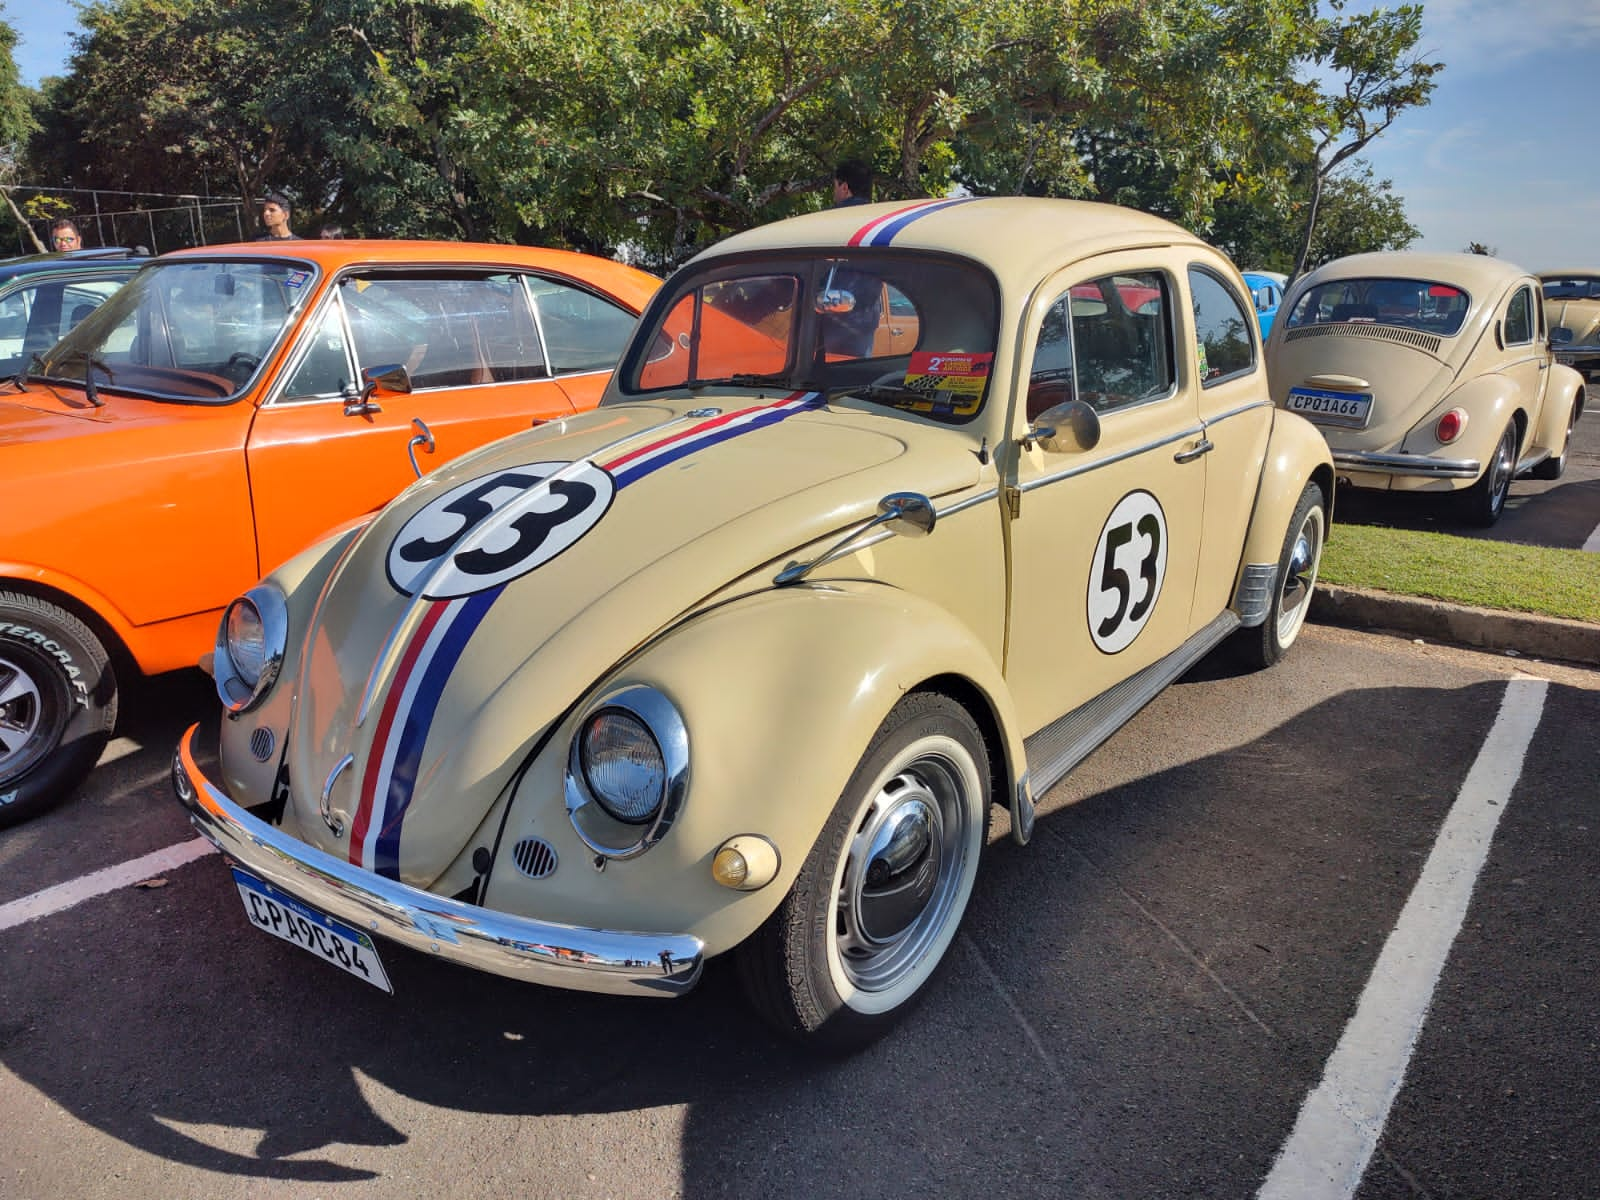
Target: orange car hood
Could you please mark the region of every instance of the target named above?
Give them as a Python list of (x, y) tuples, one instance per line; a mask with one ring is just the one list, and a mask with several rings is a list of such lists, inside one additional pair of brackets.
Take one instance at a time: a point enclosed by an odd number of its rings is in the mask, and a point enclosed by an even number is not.
[[(758, 588), (797, 554), (870, 517), (884, 494), (907, 489), (935, 496), (978, 482), (979, 458), (960, 439), (887, 414), (825, 409), (812, 397), (727, 399), (696, 409), (687, 402), (606, 407), (496, 443), (424, 478), (394, 501), (357, 540), (328, 583), (304, 644), (289, 762), (299, 826), (327, 850), (422, 887), (448, 866), (516, 771), (534, 739), (636, 647), (739, 578), (759, 568)], [(464, 536), (458, 528), (497, 478), (509, 490), (542, 472), (547, 480), (508, 501)], [(335, 842), (317, 813), (318, 795), (346, 753), (354, 755), (331, 802), (350, 817), (344, 837)], [(560, 527), (521, 566), (505, 571), (530, 531), (552, 529), (545, 512), (584, 513)], [(471, 579), (456, 565), (476, 554), (482, 575)]]
[(97, 409), (89, 404), (80, 389), (69, 387), (55, 389), (39, 384), (30, 384), (24, 390), (0, 393), (0, 444), (47, 440), (78, 435), (86, 431), (85, 423), (105, 423), (110, 419), (111, 403)]

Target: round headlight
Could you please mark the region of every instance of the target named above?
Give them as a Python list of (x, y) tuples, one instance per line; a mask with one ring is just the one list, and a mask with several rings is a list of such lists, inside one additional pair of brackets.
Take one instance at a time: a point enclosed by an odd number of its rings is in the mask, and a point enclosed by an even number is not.
[(264, 624), (256, 607), (248, 598), (239, 598), (231, 604), (225, 616), (225, 650), (234, 669), (243, 683), (253, 690), (258, 683), (266, 660), (266, 638)]
[(584, 779), (594, 797), (610, 816), (629, 824), (641, 824), (651, 819), (665, 798), (668, 772), (661, 749), (645, 724), (629, 712), (608, 708), (590, 718), (580, 738), (580, 758)]

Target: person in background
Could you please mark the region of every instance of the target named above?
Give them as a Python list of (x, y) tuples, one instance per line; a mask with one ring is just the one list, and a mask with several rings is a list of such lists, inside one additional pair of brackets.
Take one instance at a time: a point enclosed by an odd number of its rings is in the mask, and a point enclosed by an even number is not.
[(834, 207), (841, 207), (865, 204), (871, 202), (871, 170), (865, 163), (856, 159), (847, 159), (838, 164), (834, 173)]
[(277, 240), (292, 239), (296, 237), (289, 225), (292, 209), (290, 202), (282, 193), (270, 192), (265, 196), (260, 215), (263, 231), (257, 234), (254, 240)]
[(341, 226), (334, 224), (327, 224), (322, 226), (319, 232), (319, 238), (333, 238), (335, 239), (344, 237), (344, 232)]
[(59, 252), (78, 250), (82, 248), (81, 235), (74, 221), (65, 217), (54, 220), (50, 227), (50, 234), (52, 249)]

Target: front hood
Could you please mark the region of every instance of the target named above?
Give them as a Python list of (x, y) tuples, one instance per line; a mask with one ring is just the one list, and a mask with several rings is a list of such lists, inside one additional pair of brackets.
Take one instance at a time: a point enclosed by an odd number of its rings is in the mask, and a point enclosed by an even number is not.
[(49, 441), (78, 436), (110, 423), (110, 405), (98, 408), (89, 405), (81, 388), (70, 386), (49, 386), (32, 382), (24, 388), (0, 391), (0, 445)]
[[(1316, 412), (1304, 413), (1318, 426), (1333, 449), (1373, 449), (1395, 445), (1435, 406), (1455, 374), (1446, 357), (1454, 358), (1461, 353), (1460, 338), (1448, 339), (1383, 325), (1320, 325), (1289, 331), (1269, 360), (1269, 374), (1274, 403), (1286, 407), (1291, 388), (1372, 395), (1370, 416), (1365, 427), (1357, 429), (1318, 419)], [(1365, 384), (1331, 382), (1339, 377)]]
[[(936, 496), (976, 484), (981, 467), (962, 439), (888, 414), (824, 408), (813, 395), (607, 407), (501, 441), (423, 479), (394, 501), (354, 544), (326, 586), (305, 645), (290, 768), (302, 828), (322, 838), (325, 849), (417, 886), (426, 886), (454, 859), (538, 734), (631, 650), (729, 583), (766, 564), (776, 573), (796, 550), (870, 516), (882, 495), (904, 489)], [(345, 755), (353, 756), (329, 803), (350, 815), (344, 839), (328, 839), (314, 799)], [(516, 703), (492, 704), (501, 691), (516, 693)]]
[[(1547, 322), (1553, 328), (1560, 327), (1573, 331), (1572, 346), (1600, 344), (1600, 301), (1590, 300), (1564, 300), (1554, 302), (1547, 307)], [(1571, 347), (1558, 346), (1558, 350)]]

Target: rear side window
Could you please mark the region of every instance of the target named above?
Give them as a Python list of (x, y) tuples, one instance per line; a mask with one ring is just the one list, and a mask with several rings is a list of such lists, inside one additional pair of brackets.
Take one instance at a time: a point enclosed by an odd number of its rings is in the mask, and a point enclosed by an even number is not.
[(1198, 373), (1203, 385), (1249, 371), (1255, 366), (1255, 345), (1251, 333), (1252, 327), (1259, 328), (1257, 321), (1233, 290), (1220, 278), (1204, 268), (1190, 267), (1189, 282), (1193, 301), (1197, 343)]
[(528, 282), (548, 351), (550, 366), (558, 374), (613, 370), (635, 326), (636, 316), (606, 299), (563, 282), (530, 276)]
[(1525, 286), (1517, 290), (1508, 306), (1505, 321), (1505, 338), (1507, 345), (1527, 344), (1533, 340), (1533, 310), (1531, 290)]

